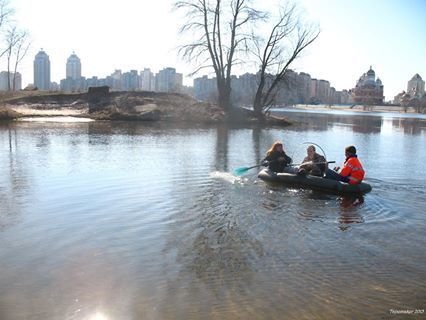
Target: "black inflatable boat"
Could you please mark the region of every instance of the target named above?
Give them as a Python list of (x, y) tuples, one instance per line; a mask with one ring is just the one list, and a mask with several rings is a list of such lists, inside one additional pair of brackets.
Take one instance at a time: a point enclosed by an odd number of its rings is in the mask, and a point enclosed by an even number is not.
[(268, 169), (264, 169), (258, 173), (258, 177), (263, 180), (268, 182), (281, 183), (287, 185), (299, 187), (327, 191), (325, 192), (342, 193), (369, 193), (372, 189), (371, 185), (365, 182), (360, 182), (362, 183), (356, 185), (352, 185), (338, 181), (316, 176), (306, 175), (301, 175), (285, 173), (279, 173), (273, 172)]

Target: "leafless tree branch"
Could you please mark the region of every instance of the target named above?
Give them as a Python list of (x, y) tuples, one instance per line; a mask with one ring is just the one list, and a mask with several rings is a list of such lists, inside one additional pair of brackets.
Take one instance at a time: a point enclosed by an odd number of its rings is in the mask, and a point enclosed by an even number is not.
[[(298, 18), (295, 5), (287, 5), (280, 11), (280, 15), (277, 21), (272, 27), (268, 37), (263, 42), (263, 48), (261, 43), (263, 39), (253, 38), (255, 43), (256, 55), (260, 62), (258, 86), (253, 104), (255, 113), (261, 118), (264, 112), (268, 110), (275, 100), (279, 86), (285, 79), (290, 66), (303, 50), (319, 37), (319, 30), (302, 23)], [(274, 77), (268, 79), (268, 71), (274, 67), (277, 68)], [(285, 52), (290, 52), (286, 56)]]

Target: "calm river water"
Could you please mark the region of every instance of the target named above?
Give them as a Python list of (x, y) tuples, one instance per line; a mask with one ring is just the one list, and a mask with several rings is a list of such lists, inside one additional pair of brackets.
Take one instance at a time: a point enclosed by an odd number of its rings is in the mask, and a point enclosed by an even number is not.
[[(386, 114), (313, 113), (287, 112), (288, 117), (301, 121), (300, 125), (287, 128), (256, 129), (217, 127), (181, 128), (143, 123), (48, 123), (20, 122), (0, 124), (0, 319), (76, 319), (80, 320), (133, 319), (401, 319), (395, 312), (406, 310), (417, 312), (415, 319), (425, 318), (426, 300), (426, 170), (426, 117), (413, 118)], [(256, 168), (240, 178), (231, 175), (233, 169), (258, 163), (270, 145), (277, 139), (282, 140), (289, 155), (298, 163), (304, 156), (307, 142), (315, 142), (323, 148), (328, 159), (342, 164), (344, 147), (353, 143), (367, 172), (367, 180), (373, 187), (372, 192), (360, 198), (343, 197), (306, 190), (267, 185), (257, 179)]]

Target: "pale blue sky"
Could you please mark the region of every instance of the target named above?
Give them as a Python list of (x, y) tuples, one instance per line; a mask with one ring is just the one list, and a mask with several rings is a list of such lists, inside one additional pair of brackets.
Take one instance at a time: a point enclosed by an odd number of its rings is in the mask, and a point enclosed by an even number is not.
[[(180, 24), (179, 15), (171, 9), (173, 0), (92, 0), (88, 1), (84, 0), (11, 0), (10, 5), (16, 9), (15, 17), (19, 25), (30, 32), (32, 39), (32, 48), (21, 67), (24, 85), (33, 82), (33, 57), (41, 47), (49, 54), (51, 62), (52, 80), (57, 82), (65, 76), (65, 61), (74, 50), (82, 62), (82, 74), (87, 77), (94, 76), (104, 77), (117, 69), (125, 71), (149, 67), (155, 72), (162, 68), (170, 66), (176, 67), (178, 71), (187, 74), (193, 69), (179, 58), (175, 49), (179, 45), (178, 29)], [(306, 19), (317, 23), (321, 30), (320, 36), (293, 66), (294, 70), (310, 73), (312, 77), (329, 80), (334, 87), (339, 90), (352, 88), (357, 80), (371, 65), (384, 84), (386, 99), (391, 99), (399, 92), (406, 89), (407, 81), (417, 72), (426, 80), (426, 0), (300, 0), (299, 5), (305, 9)], [(264, 7), (272, 7), (276, 0), (263, 0), (260, 4)], [(187, 78), (184, 83), (192, 84), (191, 79)], [(255, 72), (253, 65), (253, 70), (243, 70), (249, 72)]]
[(366, 71), (371, 65), (383, 82), (384, 86), (386, 99), (391, 99), (402, 90), (406, 90), (407, 82), (417, 72), (426, 80), (426, 0), (339, 0), (301, 0), (310, 19), (319, 23), (321, 31), (321, 35), (298, 62), (298, 69), (308, 71), (315, 77), (327, 79), (339, 90), (352, 87), (361, 74)]

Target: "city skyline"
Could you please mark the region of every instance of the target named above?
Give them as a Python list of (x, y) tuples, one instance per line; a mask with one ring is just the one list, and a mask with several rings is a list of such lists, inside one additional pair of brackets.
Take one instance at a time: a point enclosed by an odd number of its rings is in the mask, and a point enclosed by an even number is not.
[[(167, 67), (160, 70), (155, 74), (148, 68), (144, 68), (143, 72), (133, 69), (124, 73), (121, 69), (116, 69), (104, 78), (96, 76), (86, 77), (81, 73), (82, 65), (80, 58), (73, 52), (66, 61), (66, 77), (58, 83), (54, 81), (50, 82), (50, 56), (41, 48), (34, 58), (34, 81), (32, 85), (38, 89), (45, 90), (60, 90), (66, 92), (79, 92), (88, 90), (89, 87), (100, 86), (109, 86), (111, 90), (120, 91), (131, 91), (140, 90), (170, 92), (182, 92), (183, 84), (183, 75), (171, 67)], [(6, 79), (1, 79), (3, 87), (0, 90), (8, 90), (7, 81), (12, 81), (11, 75), (7, 76), (8, 72), (1, 72), (2, 76), (6, 75)], [(18, 72), (19, 76), (19, 91), (21, 88), (21, 76)]]
[[(178, 35), (178, 29), (181, 24), (180, 13), (172, 11), (172, 0), (165, 0), (158, 3), (124, 0), (120, 2), (120, 6), (95, 0), (87, 3), (77, 0), (71, 3), (49, 0), (35, 3), (28, 0), (15, 0), (10, 3), (16, 9), (15, 17), (20, 27), (27, 29), (30, 33), (32, 40), (32, 46), (18, 71), (23, 75), (23, 86), (33, 82), (32, 59), (41, 47), (49, 54), (51, 61), (51, 81), (57, 82), (65, 77), (65, 62), (74, 50), (82, 61), (82, 75), (88, 77), (97, 76), (102, 77), (106, 76), (116, 69), (126, 70), (150, 68), (155, 71), (171, 65), (186, 76), (195, 68), (181, 60), (176, 49), (183, 40)], [(415, 73), (426, 76), (426, 45), (423, 40), (426, 36), (426, 2), (418, 0), (409, 1), (409, 5), (405, 2), (397, 0), (386, 1), (378, 0), (371, 3), (366, 1), (321, 1), (303, 0), (298, 2), (300, 7), (304, 9), (307, 20), (319, 24), (321, 31), (320, 36), (295, 63), (291, 68), (297, 72), (306, 72), (319, 79), (327, 79), (337, 90), (350, 89), (354, 87), (359, 76), (371, 65), (380, 76), (385, 86), (385, 98), (389, 100), (406, 88), (406, 83)], [(244, 70), (234, 69), (236, 76), (248, 72), (256, 72), (255, 64), (247, 64)], [(192, 85), (193, 78), (184, 77), (184, 85)], [(205, 72), (197, 74), (196, 78), (205, 74), (212, 76), (212, 73)], [(92, 14), (102, 8), (102, 14)]]

